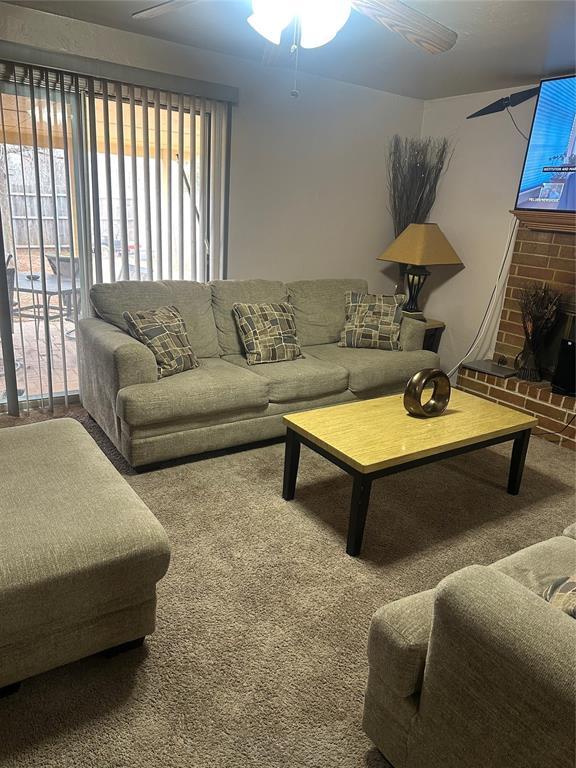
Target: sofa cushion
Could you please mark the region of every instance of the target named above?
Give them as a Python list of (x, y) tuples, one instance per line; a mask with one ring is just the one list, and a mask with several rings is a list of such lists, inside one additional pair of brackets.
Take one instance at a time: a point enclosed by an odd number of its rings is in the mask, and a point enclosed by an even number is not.
[(511, 577), (532, 591), (540, 595), (556, 579), (574, 572), (576, 561), (576, 540), (563, 536), (557, 536), (525, 548), (493, 563), (493, 567)]
[(421, 369), (439, 367), (439, 358), (437, 354), (429, 351), (421, 350), (411, 352), (389, 351), (374, 349), (342, 348), (335, 344), (304, 347), (303, 352), (306, 357), (312, 356), (345, 368), (349, 373), (349, 389), (358, 396), (385, 394), (401, 391), (411, 376)]
[(159, 379), (198, 367), (198, 361), (190, 345), (183, 319), (178, 309), (172, 306), (149, 310), (139, 311), (133, 313), (125, 312), (124, 317), (131, 335), (146, 346), (153, 352), (157, 365)]
[(295, 360), (301, 357), (301, 348), (296, 333), (293, 311), (289, 302), (283, 303), (263, 303), (259, 304), (243, 303), (237, 303), (233, 305), (234, 316), (246, 355), (247, 363), (253, 365)]
[[(12, 642), (20, 642), (27, 633), (42, 633), (41, 626), (49, 624), (53, 632), (52, 642), (58, 643), (58, 633), (71, 623), (79, 624), (96, 616), (113, 613), (140, 600), (149, 600), (155, 584), (165, 573), (169, 560), (169, 544), (161, 525), (128, 484), (114, 468), (82, 426), (75, 420), (66, 418), (0, 430), (0, 454), (11, 458), (10, 467), (3, 472), (0, 504), (0, 648)], [(33, 466), (33, 483), (29, 475)]]
[(300, 400), (309, 400), (346, 391), (348, 383), (348, 372), (340, 366), (312, 357), (304, 357), (293, 361), (249, 367), (245, 358), (240, 355), (227, 356), (223, 359), (241, 368), (248, 370), (262, 377), (269, 385), (269, 399), (271, 403), (287, 403)]
[(339, 345), (343, 347), (379, 349), (392, 351), (399, 349), (400, 324), (402, 320), (402, 307), (407, 299), (403, 293), (392, 296), (371, 294), (352, 291), (346, 293), (346, 317), (345, 324), (340, 337)]
[(426, 322), (411, 317), (404, 314), (401, 324), (399, 340), (400, 346), (403, 351), (415, 351), (422, 350), (424, 344), (427, 327)]
[(133, 312), (158, 308), (162, 306), (173, 305), (177, 307), (183, 317), (190, 343), (198, 357), (218, 357), (220, 353), (212, 308), (212, 294), (208, 285), (190, 281), (121, 281), (110, 284), (95, 284), (90, 291), (91, 302), (97, 316), (127, 332), (128, 326), (122, 315), (126, 311)]
[(225, 280), (213, 281), (210, 285), (212, 293), (212, 305), (219, 343), (222, 355), (240, 354), (244, 351), (233, 314), (233, 305), (237, 303), (279, 303), (286, 302), (288, 298), (286, 286), (278, 281), (256, 280)]
[(294, 308), (298, 336), (303, 346), (308, 346), (331, 343), (338, 341), (345, 323), (346, 292), (351, 291), (367, 292), (367, 284), (365, 280), (359, 279), (319, 279), (313, 280), (296, 281), (287, 284), (290, 301)]
[(199, 367), (153, 383), (131, 385), (119, 391), (117, 397), (117, 416), (132, 427), (197, 418), (203, 427), (214, 415), (267, 409), (268, 403), (268, 383), (264, 378), (246, 370), (242, 370), (221, 359), (206, 358), (199, 360)]

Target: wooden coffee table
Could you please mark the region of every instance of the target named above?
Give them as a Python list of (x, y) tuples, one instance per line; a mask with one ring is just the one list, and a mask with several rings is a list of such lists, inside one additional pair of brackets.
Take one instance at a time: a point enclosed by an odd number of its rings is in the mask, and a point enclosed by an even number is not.
[(391, 474), (506, 441), (513, 441), (507, 492), (516, 496), (519, 491), (531, 430), (538, 422), (535, 418), (458, 390), (453, 390), (448, 410), (439, 417), (419, 419), (408, 415), (404, 409), (402, 394), (317, 409), (283, 416), (287, 429), (284, 471), (283, 499), (294, 499), (301, 444), (306, 445), (354, 477), (346, 550), (350, 556), (360, 555), (372, 481)]

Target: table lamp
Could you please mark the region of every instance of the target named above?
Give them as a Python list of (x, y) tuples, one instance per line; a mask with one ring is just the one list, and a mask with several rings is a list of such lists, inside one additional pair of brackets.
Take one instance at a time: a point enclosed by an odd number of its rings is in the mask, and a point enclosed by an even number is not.
[(403, 310), (409, 314), (422, 315), (418, 305), (418, 297), (425, 282), (430, 273), (426, 266), (437, 265), (458, 265), (462, 263), (455, 251), (437, 224), (428, 223), (424, 224), (410, 224), (394, 241), (377, 260), (395, 262), (406, 266), (405, 273), (408, 285), (408, 301)]

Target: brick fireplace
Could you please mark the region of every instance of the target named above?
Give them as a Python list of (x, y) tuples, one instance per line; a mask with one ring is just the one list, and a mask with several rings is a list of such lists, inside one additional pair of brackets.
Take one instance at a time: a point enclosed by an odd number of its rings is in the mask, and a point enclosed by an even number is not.
[[(562, 293), (563, 323), (569, 322), (576, 312), (575, 274), (576, 260), (576, 239), (574, 234), (566, 232), (540, 231), (531, 229), (525, 224), (521, 224), (518, 230), (511, 263), (493, 358), (495, 362), (513, 367), (515, 358), (523, 348), (524, 336), (518, 302), (520, 288), (531, 283), (546, 284)], [(473, 370), (463, 365), (458, 372), (457, 386), (464, 390), (535, 415), (539, 419), (535, 433), (550, 441), (572, 449), (576, 449), (575, 399), (552, 393), (550, 381), (545, 380), (537, 383), (525, 382), (514, 376), (506, 379)], [(544, 361), (552, 373), (563, 326), (559, 325), (558, 333), (551, 338), (549, 360)]]

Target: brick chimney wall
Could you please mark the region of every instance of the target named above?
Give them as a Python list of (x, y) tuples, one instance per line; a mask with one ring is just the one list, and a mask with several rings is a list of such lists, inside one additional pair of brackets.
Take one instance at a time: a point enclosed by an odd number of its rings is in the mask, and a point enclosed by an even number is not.
[[(539, 231), (532, 230), (522, 223), (517, 233), (494, 352), (494, 360), (499, 363), (504, 356), (507, 365), (513, 366), (515, 357), (523, 349), (524, 339), (519, 303), (519, 289), (531, 283), (546, 284), (563, 294), (563, 306), (571, 308), (572, 313), (576, 304), (575, 276), (576, 264), (576, 236), (570, 233)], [(536, 416), (539, 422), (534, 434), (564, 447), (576, 449), (576, 399), (552, 393), (550, 382), (529, 383), (513, 377), (505, 379), (473, 371), (461, 365), (456, 386), (468, 392)]]
[(521, 224), (518, 231), (510, 269), (494, 354), (494, 360), (498, 361), (502, 356), (506, 356), (508, 365), (513, 365), (515, 357), (523, 349), (524, 337), (518, 299), (520, 294), (519, 289), (529, 284), (547, 284), (552, 288), (563, 293), (567, 304), (573, 306), (575, 301), (576, 238), (572, 233), (535, 231)]

